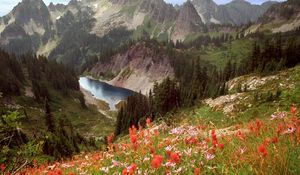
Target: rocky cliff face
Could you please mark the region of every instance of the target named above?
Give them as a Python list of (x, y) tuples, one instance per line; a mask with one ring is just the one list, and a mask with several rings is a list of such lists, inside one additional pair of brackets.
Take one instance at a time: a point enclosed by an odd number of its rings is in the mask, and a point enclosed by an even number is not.
[[(113, 38), (113, 47), (117, 47), (122, 42), (117, 43), (119, 38), (123, 38), (122, 41), (131, 37), (137, 38), (145, 35), (165, 41), (172, 39), (173, 41), (180, 40), (185, 40), (186, 36), (190, 34), (200, 33), (205, 31), (204, 24), (210, 23), (231, 24), (243, 24), (257, 19), (272, 3), (266, 3), (260, 6), (253, 5), (242, 0), (236, 0), (230, 4), (219, 6), (214, 3), (213, 0), (195, 0), (189, 1), (182, 6), (178, 6), (174, 7), (163, 0), (72, 0), (66, 5), (52, 3), (47, 7), (42, 0), (23, 0), (7, 15), (0, 19), (0, 46), (6, 50), (21, 53), (32, 51), (48, 56), (64, 63), (74, 64), (74, 67), (80, 67), (86, 57), (99, 54), (102, 50), (97, 47), (97, 42), (108, 40), (110, 32), (121, 29), (122, 33), (132, 32), (131, 36)], [(101, 42), (100, 47), (106, 44)]]
[(148, 44), (141, 42), (132, 46), (129, 50), (119, 54), (114, 55), (110, 58), (110, 62), (104, 64), (99, 62), (90, 71), (93, 76), (98, 77), (108, 72), (114, 73), (114, 78), (108, 82), (113, 85), (130, 89), (139, 92), (140, 90), (143, 94), (147, 94), (152, 87), (155, 81), (159, 82), (168, 77), (174, 77), (174, 71), (170, 63), (169, 57), (162, 51), (153, 44)]
[(218, 5), (212, 0), (193, 0), (192, 2), (194, 5), (203, 22), (206, 23), (215, 23), (219, 24), (221, 22), (216, 19), (216, 15), (218, 12)]
[(216, 17), (218, 19), (223, 23), (235, 24), (236, 25), (246, 24), (250, 22), (254, 22), (265, 13), (267, 9), (271, 6), (277, 2), (269, 2), (265, 3), (262, 5), (253, 5), (248, 2), (244, 0), (235, 0), (230, 3), (225, 5), (223, 5), (219, 6), (219, 9), (217, 14)]
[(0, 30), (1, 36), (0, 41), (0, 45), (5, 48), (8, 48), (8, 50), (18, 51), (27, 50), (35, 50), (38, 44), (40, 39), (50, 32), (52, 28), (52, 23), (50, 18), (50, 14), (47, 7), (42, 0), (24, 0), (18, 4), (9, 14), (1, 18), (2, 25), (0, 21)]
[(164, 0), (143, 0), (140, 6), (140, 11), (148, 14), (155, 20), (161, 23), (168, 22), (175, 20), (178, 14), (178, 13), (174, 7), (170, 4), (166, 4)]
[(276, 4), (269, 8), (265, 14), (252, 26), (246, 31), (246, 34), (258, 31), (268, 30), (273, 32), (274, 33), (291, 31), (296, 29), (300, 27), (300, 1), (296, 0), (288, 0), (288, 1), (278, 4)]
[(174, 41), (178, 40), (182, 40), (183, 41), (186, 36), (191, 33), (199, 32), (203, 31), (203, 27), (204, 25), (201, 19), (201, 18), (193, 5), (190, 1), (187, 1), (180, 10), (178, 17), (177, 17), (175, 26), (173, 30), (172, 39)]
[(266, 12), (269, 7), (277, 3), (271, 1), (264, 3), (261, 5), (254, 5), (244, 0), (235, 0), (227, 4), (218, 6), (213, 0), (193, 0), (192, 2), (197, 10), (197, 11), (201, 17), (204, 23), (230, 24), (237, 25), (246, 24), (249, 22), (254, 22)]

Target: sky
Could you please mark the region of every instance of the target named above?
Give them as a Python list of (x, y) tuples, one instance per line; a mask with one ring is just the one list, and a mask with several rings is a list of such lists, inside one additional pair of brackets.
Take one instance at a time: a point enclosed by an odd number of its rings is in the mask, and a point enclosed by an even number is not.
[[(13, 8), (13, 7), (17, 5), (21, 0), (0, 0), (0, 16), (2, 16), (10, 12)], [(66, 4), (70, 1), (68, 0), (44, 0), (44, 1), (47, 5), (51, 2), (56, 3), (61, 3)], [(181, 4), (187, 0), (165, 0), (166, 2), (174, 4)], [(250, 2), (254, 4), (260, 4), (269, 0), (247, 0)], [(218, 4), (225, 4), (231, 1), (232, 0), (213, 0)], [(277, 1), (281, 1), (283, 0), (279, 0)]]

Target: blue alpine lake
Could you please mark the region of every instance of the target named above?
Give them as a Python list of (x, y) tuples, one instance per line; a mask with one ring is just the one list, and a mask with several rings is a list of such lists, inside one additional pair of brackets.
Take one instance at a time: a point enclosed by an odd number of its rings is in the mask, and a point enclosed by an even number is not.
[(104, 82), (98, 81), (100, 80), (96, 80), (86, 77), (80, 77), (79, 82), (81, 87), (86, 90), (88, 91), (97, 99), (103, 100), (109, 104), (111, 110), (115, 110), (116, 109), (115, 105), (122, 100), (126, 99), (126, 98), (134, 93), (133, 91), (127, 89), (114, 86), (108, 84)]

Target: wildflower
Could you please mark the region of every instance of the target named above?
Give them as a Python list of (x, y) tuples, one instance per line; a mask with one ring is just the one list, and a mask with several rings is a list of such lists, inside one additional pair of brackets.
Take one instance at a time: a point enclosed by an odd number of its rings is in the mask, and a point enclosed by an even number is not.
[(278, 119), (276, 118), (282, 119), (286, 117), (286, 114), (282, 112), (280, 112), (280, 113), (276, 115), (277, 114), (272, 114), (271, 116), (271, 120)]
[(35, 158), (33, 161), (33, 165), (36, 166), (37, 166), (37, 162)]
[(180, 127), (176, 128), (175, 128), (171, 130), (169, 134), (179, 135), (184, 133), (185, 131), (185, 129)]
[(69, 172), (68, 175), (75, 175), (75, 173), (71, 172)]
[(291, 114), (294, 115), (296, 114), (296, 108), (294, 104), (292, 104), (290, 110)]
[(6, 168), (5, 164), (2, 163), (0, 166), (2, 172), (4, 172)]
[(199, 168), (195, 168), (194, 173), (194, 175), (200, 175), (201, 169)]
[(155, 150), (152, 146), (148, 149), (150, 149), (150, 154), (154, 154), (155, 152)]
[(285, 134), (291, 134), (295, 132), (296, 130), (296, 128), (292, 126), (289, 126), (287, 130), (282, 133)]
[(263, 144), (261, 144), (258, 148), (258, 152), (264, 157), (266, 157), (268, 153), (267, 154), (267, 149), (265, 145)]
[(247, 148), (245, 147), (241, 148), (240, 149), (240, 154), (244, 154), (246, 152)]
[(176, 170), (174, 170), (174, 173), (180, 173), (182, 171), (182, 167), (181, 167)]
[(112, 163), (114, 167), (118, 167), (120, 163), (118, 161), (112, 160)]
[(189, 144), (194, 145), (198, 143), (198, 142), (197, 138), (193, 137), (192, 137), (185, 139), (185, 143), (188, 145)]
[(154, 130), (154, 134), (157, 138), (160, 134), (160, 133), (158, 129), (156, 129)]
[(270, 144), (272, 140), (270, 138), (266, 138), (264, 142), (265, 145), (269, 145), (269, 142)]
[(122, 175), (127, 175), (129, 172), (127, 168), (126, 168), (122, 170)]
[(170, 158), (171, 156), (171, 162), (178, 163), (180, 163), (180, 157), (179, 153), (171, 153)]
[(151, 118), (148, 117), (146, 120), (146, 123), (147, 127), (151, 127), (152, 125)]
[(206, 153), (205, 156), (206, 160), (211, 160), (215, 158), (215, 155), (214, 154)]
[(213, 140), (212, 143), (212, 144), (215, 148), (218, 144), (218, 141), (217, 140)]
[(137, 169), (137, 165), (134, 163), (132, 163), (128, 168), (127, 166), (124, 170), (123, 168), (122, 175), (133, 175), (135, 170)]
[(107, 137), (107, 142), (109, 145), (113, 143), (114, 138), (114, 134), (113, 133), (108, 136)]
[(245, 136), (240, 129), (239, 131), (238, 129), (236, 136), (237, 134), (237, 137), (241, 140), (245, 140)]
[(218, 146), (221, 150), (224, 149), (224, 143), (220, 143), (219, 145), (218, 143)]
[(192, 149), (191, 148), (187, 150), (184, 150), (184, 153), (189, 157), (193, 156), (192, 155)]
[(282, 124), (278, 124), (277, 129), (277, 134), (281, 133), (283, 130), (283, 128)]
[(164, 156), (159, 155), (155, 155), (151, 163), (152, 167), (155, 168), (159, 168), (160, 167), (162, 163), (164, 158), (162, 157)]
[(255, 123), (256, 123), (256, 131), (258, 132), (260, 129), (262, 124), (260, 120), (258, 118)]
[(272, 138), (272, 143), (274, 144), (278, 143), (278, 136), (277, 138), (276, 136)]
[(130, 136), (131, 141), (133, 144), (137, 142), (137, 135), (133, 134), (131, 135)]

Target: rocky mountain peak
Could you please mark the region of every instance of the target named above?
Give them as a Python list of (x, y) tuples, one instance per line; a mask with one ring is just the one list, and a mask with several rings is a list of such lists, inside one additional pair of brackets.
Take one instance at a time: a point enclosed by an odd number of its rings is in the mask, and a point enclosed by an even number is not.
[(135, 0), (110, 0), (110, 2), (114, 3), (112, 4), (117, 4), (122, 5), (130, 3)]
[(191, 1), (186, 1), (188, 2), (184, 3), (180, 10), (179, 14), (177, 18), (175, 28), (174, 26), (174, 31), (172, 39), (176, 41), (177, 40), (182, 40), (189, 34), (195, 32), (199, 32), (203, 30), (203, 23), (200, 16), (199, 16), (197, 11)]
[(51, 2), (48, 7), (49, 10), (52, 11), (57, 11), (55, 10), (60, 11), (64, 11), (66, 7), (66, 5), (62, 4), (53, 4), (53, 2)]
[(192, 1), (188, 1), (185, 3), (184, 4), (180, 10), (179, 15), (177, 19), (177, 22), (185, 22), (185, 23), (187, 22), (197, 24), (202, 24), (202, 21), (199, 15), (198, 14), (198, 13), (194, 6), (191, 2)]
[(203, 22), (206, 23), (212, 22), (215, 23), (220, 23), (216, 20), (214, 20), (215, 18), (215, 14), (217, 13), (218, 9), (218, 5), (212, 0), (193, 0), (192, 2), (194, 5)]
[(146, 13), (150, 14), (151, 17), (155, 20), (162, 23), (165, 22), (175, 20), (177, 15), (178, 15), (177, 11), (171, 4), (167, 4), (164, 0), (142, 0), (141, 4), (140, 5), (140, 11)]
[(12, 13), (17, 23), (21, 24), (25, 24), (31, 21), (32, 20), (34, 21), (42, 24), (46, 22), (50, 19), (50, 14), (47, 7), (43, 1), (41, 0), (24, 0), (16, 6), (13, 10)]
[(253, 5), (249, 2), (245, 0), (234, 0), (230, 2), (229, 5), (232, 4), (246, 5), (250, 6)]

